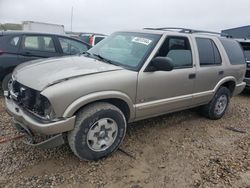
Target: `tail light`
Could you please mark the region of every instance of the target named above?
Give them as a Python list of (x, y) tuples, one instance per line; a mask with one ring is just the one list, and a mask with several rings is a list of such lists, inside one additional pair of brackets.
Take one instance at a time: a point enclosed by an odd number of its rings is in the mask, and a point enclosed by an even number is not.
[(93, 45), (94, 40), (93, 42), (94, 38), (93, 36), (90, 36), (89, 40), (89, 44), (93, 46), (94, 44)]

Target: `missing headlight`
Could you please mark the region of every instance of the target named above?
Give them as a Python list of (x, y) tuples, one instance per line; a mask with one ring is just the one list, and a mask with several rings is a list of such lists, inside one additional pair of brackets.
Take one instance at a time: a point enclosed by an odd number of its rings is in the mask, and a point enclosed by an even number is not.
[(56, 115), (49, 101), (46, 97), (43, 96), (38, 93), (36, 97), (36, 102), (34, 106), (34, 112), (38, 114), (38, 115), (43, 117), (43, 119), (49, 120), (53, 120), (56, 116)]
[(11, 88), (10, 93), (12, 93), (11, 97), (15, 99), (15, 100), (19, 105), (39, 118), (45, 120), (49, 120), (51, 121), (55, 119), (56, 117), (56, 115), (48, 99), (44, 96), (40, 94), (40, 92), (23, 85), (16, 81), (13, 81)]

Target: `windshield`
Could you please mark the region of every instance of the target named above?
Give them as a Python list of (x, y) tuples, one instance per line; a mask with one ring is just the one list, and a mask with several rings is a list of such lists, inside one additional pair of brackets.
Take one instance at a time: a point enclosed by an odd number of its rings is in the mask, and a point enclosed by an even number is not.
[(134, 70), (138, 70), (140, 66), (144, 61), (150, 53), (155, 46), (159, 39), (160, 39), (161, 35), (153, 34), (138, 33), (130, 32), (116, 32), (105, 39), (89, 50), (87, 51), (92, 55), (99, 56), (102, 60), (105, 59), (111, 63), (117, 65)]

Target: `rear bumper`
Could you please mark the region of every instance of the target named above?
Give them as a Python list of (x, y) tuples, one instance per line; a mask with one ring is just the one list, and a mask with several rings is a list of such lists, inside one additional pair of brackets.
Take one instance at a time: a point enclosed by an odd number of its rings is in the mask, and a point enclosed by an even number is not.
[(242, 82), (242, 83), (236, 85), (235, 89), (233, 94), (234, 96), (239, 94), (243, 91), (246, 86), (246, 82)]
[(52, 135), (61, 133), (69, 131), (73, 129), (74, 128), (75, 120), (75, 116), (65, 119), (53, 122), (43, 122), (33, 117), (27, 112), (20, 107), (10, 98), (5, 97), (5, 103), (7, 111), (13, 118), (15, 123), (19, 124), (22, 127), (27, 131), (31, 133), (40, 133), (46, 135)]
[(250, 78), (246, 78), (245, 77), (244, 82), (246, 82), (246, 88), (250, 88)]

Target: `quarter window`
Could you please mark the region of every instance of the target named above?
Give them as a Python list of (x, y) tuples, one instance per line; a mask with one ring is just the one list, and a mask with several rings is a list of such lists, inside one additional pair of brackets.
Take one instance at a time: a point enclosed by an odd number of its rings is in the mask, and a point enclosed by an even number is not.
[(24, 49), (40, 51), (53, 52), (57, 51), (55, 49), (54, 43), (52, 38), (47, 36), (25, 36), (23, 46)]
[(231, 64), (245, 64), (245, 59), (243, 51), (240, 45), (237, 41), (230, 39), (222, 38), (224, 39), (220, 39), (221, 42), (224, 47), (225, 50), (227, 54)]
[(201, 66), (212, 65), (218, 65), (222, 63), (221, 57), (218, 49), (214, 42), (210, 39), (202, 38), (196, 38), (197, 45), (199, 54), (199, 58), (200, 64)]
[(187, 68), (192, 67), (192, 54), (190, 44), (188, 38), (184, 37), (168, 37), (164, 42), (156, 56), (164, 57), (168, 57), (169, 58), (173, 61), (173, 65), (175, 69), (180, 68)]

